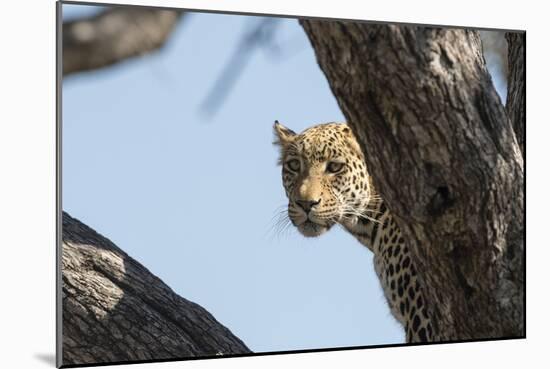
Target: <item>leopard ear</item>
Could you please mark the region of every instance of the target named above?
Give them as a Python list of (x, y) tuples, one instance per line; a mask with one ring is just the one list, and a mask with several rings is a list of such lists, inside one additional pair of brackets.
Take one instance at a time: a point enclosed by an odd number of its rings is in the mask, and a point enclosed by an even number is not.
[(351, 128), (346, 124), (342, 130), (342, 131), (347, 138), (346, 142), (347, 142), (348, 146), (357, 154), (361, 157), (363, 157), (363, 153), (361, 148), (355, 136), (351, 130)]
[(286, 127), (281, 124), (276, 120), (275, 120), (273, 128), (274, 130), (275, 135), (275, 139), (274, 144), (277, 145), (281, 146), (285, 146), (291, 142), (292, 142), (296, 134), (295, 132)]

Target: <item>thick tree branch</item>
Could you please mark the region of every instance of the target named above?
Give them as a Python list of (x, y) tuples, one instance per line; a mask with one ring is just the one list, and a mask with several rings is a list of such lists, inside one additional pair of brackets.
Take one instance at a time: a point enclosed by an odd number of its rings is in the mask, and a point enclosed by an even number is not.
[(510, 123), (486, 69), (482, 55), (479, 34), (475, 31), (330, 21), (301, 20), (302, 24), (315, 50), (317, 59), (344, 114), (360, 142), (376, 187), (386, 201), (406, 236), (425, 286), (428, 300), (443, 339), (473, 339), (523, 335), (523, 285), (524, 225), (523, 160)]
[(77, 220), (63, 212), (62, 253), (62, 285), (63, 301), (62, 320), (63, 324), (62, 365), (85, 364), (157, 359), (165, 359), (251, 353), (247, 346), (203, 308), (177, 295), (164, 283), (107, 239)]
[(180, 17), (183, 13), (179, 11), (125, 7), (114, 7), (90, 18), (66, 22), (63, 25), (63, 74), (68, 75), (72, 73), (96, 69), (108, 66), (130, 58), (151, 52), (159, 48), (164, 44)]
[(524, 157), (525, 155), (525, 107), (525, 33), (507, 33), (506, 38), (508, 42), (508, 65), (509, 63), (507, 103), (506, 107), (508, 115), (512, 123), (513, 128)]

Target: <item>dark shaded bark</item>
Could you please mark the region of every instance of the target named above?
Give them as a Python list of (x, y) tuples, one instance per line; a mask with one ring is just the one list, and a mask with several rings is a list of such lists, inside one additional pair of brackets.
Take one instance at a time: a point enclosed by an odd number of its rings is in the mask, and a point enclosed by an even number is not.
[(524, 336), (524, 312), (523, 297), (524, 223), (523, 160), (512, 127), (485, 67), (479, 34), (475, 31), (331, 21), (300, 20), (315, 51), (317, 59), (344, 114), (361, 144), (374, 183), (394, 215), (406, 237), (425, 287), (427, 302), (433, 312), (442, 339), (453, 340)]
[(164, 283), (110, 241), (79, 221), (63, 212), (62, 253), (62, 365), (69, 365), (159, 359), (167, 359), (251, 353), (247, 346), (203, 308), (177, 295)]
[(93, 17), (63, 23), (62, 35), (63, 51), (63, 75), (106, 67), (124, 60), (149, 53), (161, 47), (166, 41), (183, 13), (181, 11), (125, 7), (112, 7)]
[(508, 42), (508, 62), (509, 66), (508, 81), (509, 87), (507, 95), (507, 102), (506, 109), (509, 116), (519, 145), (525, 159), (525, 107), (526, 103), (525, 86), (525, 33), (507, 33), (506, 38)]

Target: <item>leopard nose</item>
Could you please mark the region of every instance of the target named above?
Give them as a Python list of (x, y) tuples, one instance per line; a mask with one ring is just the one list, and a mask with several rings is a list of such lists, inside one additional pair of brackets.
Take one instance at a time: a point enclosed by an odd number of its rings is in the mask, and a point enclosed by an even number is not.
[(320, 199), (316, 201), (312, 200), (296, 200), (296, 203), (307, 213), (311, 212), (311, 208), (317, 205), (322, 201)]

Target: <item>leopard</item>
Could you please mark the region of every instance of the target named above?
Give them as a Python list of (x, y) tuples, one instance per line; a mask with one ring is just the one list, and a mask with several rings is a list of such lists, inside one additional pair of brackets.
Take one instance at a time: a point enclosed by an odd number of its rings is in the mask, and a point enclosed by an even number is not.
[(369, 173), (363, 152), (348, 123), (331, 122), (314, 125), (298, 134), (275, 120), (273, 127), (275, 137), (274, 144), (280, 149), (278, 163), (282, 168), (282, 182), (288, 201), (287, 214), (293, 226), (305, 237), (318, 237), (337, 225), (342, 227), (373, 253), (374, 269), (379, 280), (386, 300), (392, 315), (403, 326), (406, 343), (417, 343), (434, 342), (438, 339), (423, 292), (424, 288), (409, 248), (395, 219), (374, 186), (372, 177)]

